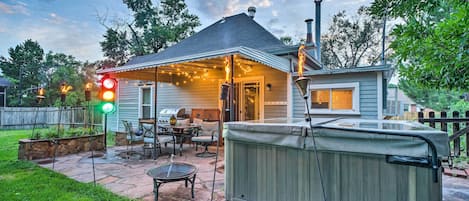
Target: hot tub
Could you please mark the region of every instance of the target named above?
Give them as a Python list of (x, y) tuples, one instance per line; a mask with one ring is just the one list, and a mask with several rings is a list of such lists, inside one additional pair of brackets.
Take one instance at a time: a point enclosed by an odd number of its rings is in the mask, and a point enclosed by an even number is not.
[(224, 127), (225, 147), (225, 196), (227, 200), (272, 201), (318, 201), (323, 200), (316, 160), (313, 150), (312, 134), (314, 134), (327, 197), (329, 201), (400, 201), (404, 200), (429, 201), (442, 200), (442, 192), (440, 159), (449, 155), (448, 134), (417, 123), (398, 121), (351, 119), (312, 119), (313, 131), (303, 119), (274, 119), (259, 121), (226, 123)]

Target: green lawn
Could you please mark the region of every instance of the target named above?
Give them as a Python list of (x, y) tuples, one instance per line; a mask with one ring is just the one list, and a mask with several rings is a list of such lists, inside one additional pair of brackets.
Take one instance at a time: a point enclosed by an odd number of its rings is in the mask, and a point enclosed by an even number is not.
[(95, 187), (92, 183), (80, 183), (61, 174), (52, 171), (48, 169), (42, 168), (35, 164), (27, 161), (17, 161), (18, 139), (29, 138), (31, 134), (31, 130), (0, 130), (0, 200), (6, 200), (11, 201), (16, 200), (20, 201), (31, 200), (90, 200), (130, 200), (114, 194), (100, 186)]

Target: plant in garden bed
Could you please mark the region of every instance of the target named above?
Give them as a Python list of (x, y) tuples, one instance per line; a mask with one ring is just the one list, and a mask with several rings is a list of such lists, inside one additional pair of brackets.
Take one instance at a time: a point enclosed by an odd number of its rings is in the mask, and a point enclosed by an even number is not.
[(64, 138), (71, 137), (77, 137), (90, 135), (94, 135), (98, 134), (98, 130), (90, 128), (70, 128), (65, 130), (65, 129), (61, 127), (61, 128), (57, 129), (57, 127), (51, 127), (47, 129), (39, 131), (35, 131), (32, 137), (33, 140), (48, 139)]

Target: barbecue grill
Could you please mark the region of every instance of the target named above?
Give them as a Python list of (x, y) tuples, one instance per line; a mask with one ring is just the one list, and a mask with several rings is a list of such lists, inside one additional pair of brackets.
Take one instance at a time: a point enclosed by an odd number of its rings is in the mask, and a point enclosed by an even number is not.
[(176, 118), (181, 119), (185, 117), (185, 108), (180, 107), (178, 108), (166, 108), (161, 110), (158, 116), (158, 124), (161, 125), (169, 125), (171, 116), (174, 115)]

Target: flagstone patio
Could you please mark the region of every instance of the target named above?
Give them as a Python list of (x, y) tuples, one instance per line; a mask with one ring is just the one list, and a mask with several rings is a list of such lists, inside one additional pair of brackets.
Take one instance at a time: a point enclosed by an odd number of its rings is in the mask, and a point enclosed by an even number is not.
[[(97, 184), (101, 185), (115, 193), (121, 195), (131, 198), (141, 200), (154, 200), (153, 187), (153, 179), (145, 173), (150, 169), (169, 162), (169, 155), (164, 153), (155, 160), (150, 158), (145, 160), (133, 159), (129, 160), (120, 158), (118, 154), (126, 150), (125, 146), (108, 148), (106, 157), (95, 157), (95, 172)], [(209, 158), (203, 158), (195, 157), (195, 148), (185, 144), (182, 157), (178, 155), (174, 157), (174, 161), (185, 162), (193, 164), (198, 168), (195, 184), (195, 200), (210, 200), (212, 185), (215, 157)], [(93, 182), (93, 171), (92, 167), (91, 152), (86, 152), (57, 158), (54, 166), (56, 171), (81, 182)], [(184, 181), (163, 184), (159, 189), (159, 200), (172, 201), (191, 200), (191, 190), (190, 185), (186, 189)], [(223, 148), (221, 148), (219, 157), (218, 170), (216, 174), (214, 200), (224, 200), (224, 193), (223, 189), (224, 185), (223, 164)], [(142, 146), (135, 145), (134, 150), (141, 151)], [(52, 163), (40, 165), (44, 167), (52, 168)], [(211, 151), (216, 151), (213, 146)], [(199, 151), (202, 151), (202, 147), (200, 147)], [(168, 145), (168, 151), (171, 146)], [(167, 151), (164, 148), (163, 152)]]
[[(143, 160), (133, 159), (135, 160), (122, 159), (116, 155), (126, 150), (126, 146), (113, 147), (108, 149), (106, 157), (99, 157), (95, 158), (96, 182), (115, 193), (121, 195), (131, 198), (141, 200), (154, 200), (153, 187), (153, 180), (145, 173), (150, 169), (169, 162), (169, 154), (162, 154), (157, 160), (147, 159)], [(215, 158), (200, 158), (195, 156), (195, 148), (186, 144), (183, 151), (183, 156), (176, 155), (173, 161), (187, 162), (195, 165), (198, 169), (195, 184), (195, 200), (200, 201), (206, 201), (210, 199)], [(82, 182), (93, 182), (92, 162), (90, 157), (92, 153), (88, 152), (57, 158), (55, 165), (55, 170), (69, 177)], [(469, 179), (459, 178), (443, 175), (443, 201), (458, 201), (469, 200)], [(184, 182), (177, 182), (164, 184), (160, 187), (159, 200), (172, 201), (192, 200), (190, 186), (186, 188)], [(214, 200), (224, 200), (223, 148), (220, 148), (219, 166), (216, 176)], [(40, 165), (47, 168), (52, 168), (52, 163)], [(140, 151), (142, 147), (136, 145), (134, 150)], [(210, 151), (215, 151), (215, 147), (210, 147)], [(170, 147), (168, 149), (163, 151), (170, 151)]]

